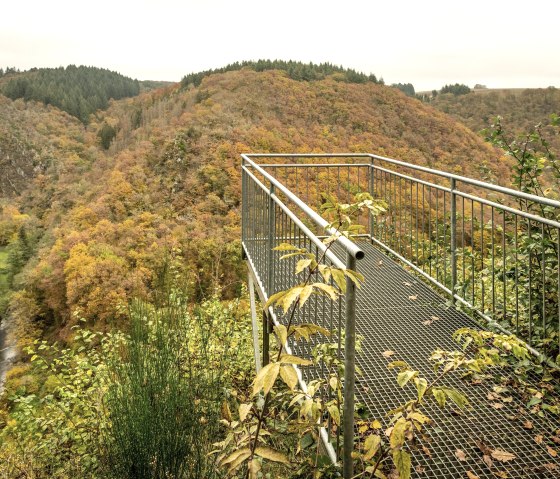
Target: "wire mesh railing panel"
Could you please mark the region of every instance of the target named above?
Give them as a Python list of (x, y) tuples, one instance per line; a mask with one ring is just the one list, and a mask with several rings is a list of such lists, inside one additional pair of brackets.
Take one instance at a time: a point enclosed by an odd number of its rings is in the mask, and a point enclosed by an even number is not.
[(385, 165), (382, 161), (374, 160), (371, 176), (373, 196), (386, 200), (388, 207), (387, 213), (373, 221), (371, 232), (372, 240), (410, 266), (449, 295), (451, 302), (466, 306), (472, 311), (503, 330), (515, 333), (532, 347), (553, 357), (559, 353), (560, 335), (560, 245), (560, 209), (515, 196), (515, 192), (501, 194), (493, 191), (494, 185), (474, 186), (451, 175), (434, 175), (430, 178), (425, 172), (413, 176), (415, 165), (408, 165), (409, 171), (399, 165)]

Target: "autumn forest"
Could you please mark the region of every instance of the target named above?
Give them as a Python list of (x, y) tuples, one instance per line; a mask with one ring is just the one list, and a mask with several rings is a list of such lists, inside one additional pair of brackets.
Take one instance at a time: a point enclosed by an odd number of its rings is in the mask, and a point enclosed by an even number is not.
[[(54, 69), (0, 70), (0, 343), (13, 357), (0, 370), (0, 478), (164, 478), (265, 477), (339, 477), (325, 466), (320, 475), (310, 475), (308, 467), (273, 456), (270, 469), (218, 469), (214, 464), (224, 459), (210, 453), (225, 436), (222, 422), (232, 423), (232, 413), (247, 416), (241, 400), (250, 393), (254, 365), (245, 266), (242, 257), (240, 219), (241, 197), (240, 154), (248, 153), (368, 152), (511, 187), (514, 159), (479, 133), (500, 117), (511, 138), (531, 132), (537, 123), (552, 152), (560, 152), (560, 137), (551, 115), (560, 112), (560, 90), (554, 89), (446, 92), (419, 98), (374, 76), (327, 64), (317, 65), (294, 62), (261, 61), (236, 63), (223, 68), (185, 75), (180, 83), (140, 82), (105, 69), (76, 66)], [(297, 457), (303, 444), (289, 437), (286, 428), (271, 443)], [(188, 331), (176, 326), (176, 317), (187, 318)], [(153, 413), (156, 401), (166, 402), (160, 413)]]

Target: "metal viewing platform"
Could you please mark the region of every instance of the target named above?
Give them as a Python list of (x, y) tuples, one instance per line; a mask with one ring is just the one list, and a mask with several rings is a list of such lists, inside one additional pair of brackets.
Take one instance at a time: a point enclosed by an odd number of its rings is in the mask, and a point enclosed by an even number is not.
[[(487, 329), (514, 334), (524, 341), (533, 354), (555, 357), (560, 349), (560, 223), (556, 220), (560, 202), (452, 174), (370, 154), (250, 155), (242, 155), (242, 238), (244, 254), (248, 264), (257, 369), (261, 363), (261, 346), (255, 320), (255, 288), (263, 304), (271, 295), (303, 281), (294, 274), (296, 259), (279, 260), (282, 253), (272, 249), (280, 243), (289, 243), (312, 252), (327, 265), (356, 270), (366, 277), (360, 290), (349, 284), (345, 295), (334, 301), (314, 295), (295, 316), (296, 322), (311, 322), (329, 329), (340, 343), (345, 330), (345, 406), (341, 438), (322, 430), (323, 441), (332, 461), (342, 460), (347, 477), (354, 425), (352, 401), (362, 403), (372, 416), (384, 421), (388, 411), (414, 398), (412, 389), (398, 387), (395, 372), (386, 368), (389, 361), (404, 360), (428, 379), (435, 377), (429, 357), (435, 349), (457, 350), (459, 346), (451, 337), (458, 328)], [(497, 400), (490, 381), (471, 385), (456, 375), (449, 375), (443, 385), (462, 391), (473, 406), (463, 411), (442, 409), (429, 400), (423, 410), (435, 423), (428, 428), (429, 439), (422, 450), (413, 451), (413, 478), (533, 478), (560, 477), (560, 463), (535, 435), (560, 427), (549, 415), (530, 414), (524, 398), (514, 390), (507, 391), (507, 401)], [(387, 212), (375, 218), (365, 213), (357, 219), (365, 230), (354, 242), (342, 237), (329, 251), (322, 242), (328, 222), (320, 216), (321, 193), (329, 193), (342, 202), (350, 202), (357, 192), (368, 192), (387, 203)], [(262, 359), (268, 362), (269, 338), (273, 325), (283, 321), (279, 311), (270, 308), (262, 315)], [(515, 459), (489, 467), (483, 460), (479, 441), (494, 449), (499, 448), (515, 455)], [(321, 370), (305, 370), (299, 379), (301, 388)], [(355, 335), (361, 336), (361, 351), (354, 354)], [(311, 345), (294, 353), (309, 356)], [(363, 374), (355, 376), (355, 365)]]

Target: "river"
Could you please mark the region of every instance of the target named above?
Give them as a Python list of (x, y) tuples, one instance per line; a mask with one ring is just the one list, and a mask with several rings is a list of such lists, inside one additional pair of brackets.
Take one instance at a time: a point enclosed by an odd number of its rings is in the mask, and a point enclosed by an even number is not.
[(0, 325), (0, 394), (3, 390), (3, 389), (7, 371), (9, 370), (10, 365), (14, 359), (16, 355), (16, 348), (12, 345), (8, 345), (7, 322), (3, 321)]

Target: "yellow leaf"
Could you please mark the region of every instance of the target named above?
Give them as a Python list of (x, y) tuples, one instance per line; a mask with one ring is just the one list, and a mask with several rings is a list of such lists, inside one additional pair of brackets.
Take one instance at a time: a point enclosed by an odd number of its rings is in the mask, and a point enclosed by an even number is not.
[(365, 451), (364, 458), (366, 461), (371, 459), (375, 454), (378, 450), (381, 444), (381, 437), (378, 435), (371, 435), (366, 438), (364, 443), (364, 447)]
[(410, 479), (411, 475), (411, 456), (405, 450), (397, 449), (393, 451), (393, 461), (396, 468), (399, 474), (399, 479)]
[(303, 286), (296, 286), (286, 291), (282, 299), (282, 306), (284, 310), (285, 314), (286, 313), (294, 301), (298, 298), (300, 294), (303, 289)]
[(332, 268), (332, 276), (335, 282), (342, 293), (346, 293), (346, 278), (344, 272), (341, 270), (336, 268)]
[(244, 448), (237, 450), (233, 451), (230, 455), (226, 456), (220, 463), (222, 466), (225, 465), (229, 464), (235, 461), (238, 457), (242, 456), (247, 453), (250, 455), (251, 452), (249, 448)]
[(252, 405), (250, 404), (245, 404), (243, 403), (239, 405), (239, 414), (240, 422), (244, 422), (247, 417), (247, 416), (251, 409)]
[(282, 453), (273, 449), (265, 447), (257, 447), (255, 450), (255, 454), (265, 459), (276, 462), (282, 463), (288, 465), (290, 464), (289, 459)]
[(286, 327), (283, 325), (278, 325), (274, 327), (274, 328), (278, 337), (279, 341), (282, 346), (284, 346), (287, 340), (287, 335), (288, 335)]
[(299, 299), (299, 306), (301, 309), (305, 303), (312, 293), (313, 291), (313, 287), (312, 285), (308, 285), (303, 288), (303, 289), (300, 294)]
[(279, 362), (284, 364), (288, 364), (305, 365), (303, 366), (311, 365), (314, 363), (313, 362), (309, 360), (295, 356), (287, 354), (282, 354), (280, 357)]
[(397, 421), (394, 425), (390, 435), (390, 444), (391, 448), (399, 448), (403, 446), (405, 441), (405, 432), (408, 427), (408, 422), (402, 417), (397, 420)]
[(248, 465), (249, 479), (257, 479), (258, 477), (258, 473), (261, 469), (261, 465), (260, 461), (256, 460), (253, 458), (249, 463)]
[(271, 363), (262, 368), (257, 375), (254, 381), (253, 390), (253, 395), (256, 395), (263, 388), (266, 395), (272, 387), (279, 373), (280, 363)]
[(333, 420), (333, 421), (338, 427), (340, 424), (340, 412), (338, 408), (335, 404), (330, 404), (327, 408), (330, 415)]
[(300, 273), (311, 264), (312, 260), (308, 258), (306, 258), (298, 261), (296, 265), (295, 274), (299, 274)]
[(281, 291), (277, 293), (276, 293), (269, 297), (269, 298), (265, 304), (265, 309), (266, 309), (273, 305), (277, 303), (279, 303), (280, 299), (286, 294), (286, 291)]
[(297, 247), (293, 245), (286, 243), (281, 243), (281, 244), (273, 248), (273, 250), (278, 251), (300, 251), (300, 248)]
[(282, 379), (290, 389), (290, 390), (294, 390), (297, 385), (298, 381), (297, 373), (292, 365), (282, 365), (280, 369), (280, 375)]
[(222, 402), (221, 411), (222, 418), (230, 422), (232, 421), (232, 417), (230, 409), (228, 404), (227, 401)]
[(402, 372), (397, 375), (397, 382), (399, 386), (403, 387), (412, 379), (418, 375), (417, 371), (408, 370)]
[(331, 286), (323, 283), (317, 282), (319, 283), (313, 283), (313, 287), (314, 287), (321, 290), (330, 296), (331, 300), (335, 301), (338, 299), (339, 293)]
[(419, 401), (422, 399), (425, 392), (428, 384), (426, 379), (424, 378), (414, 378), (414, 380), (417, 390), (418, 395), (418, 399)]

